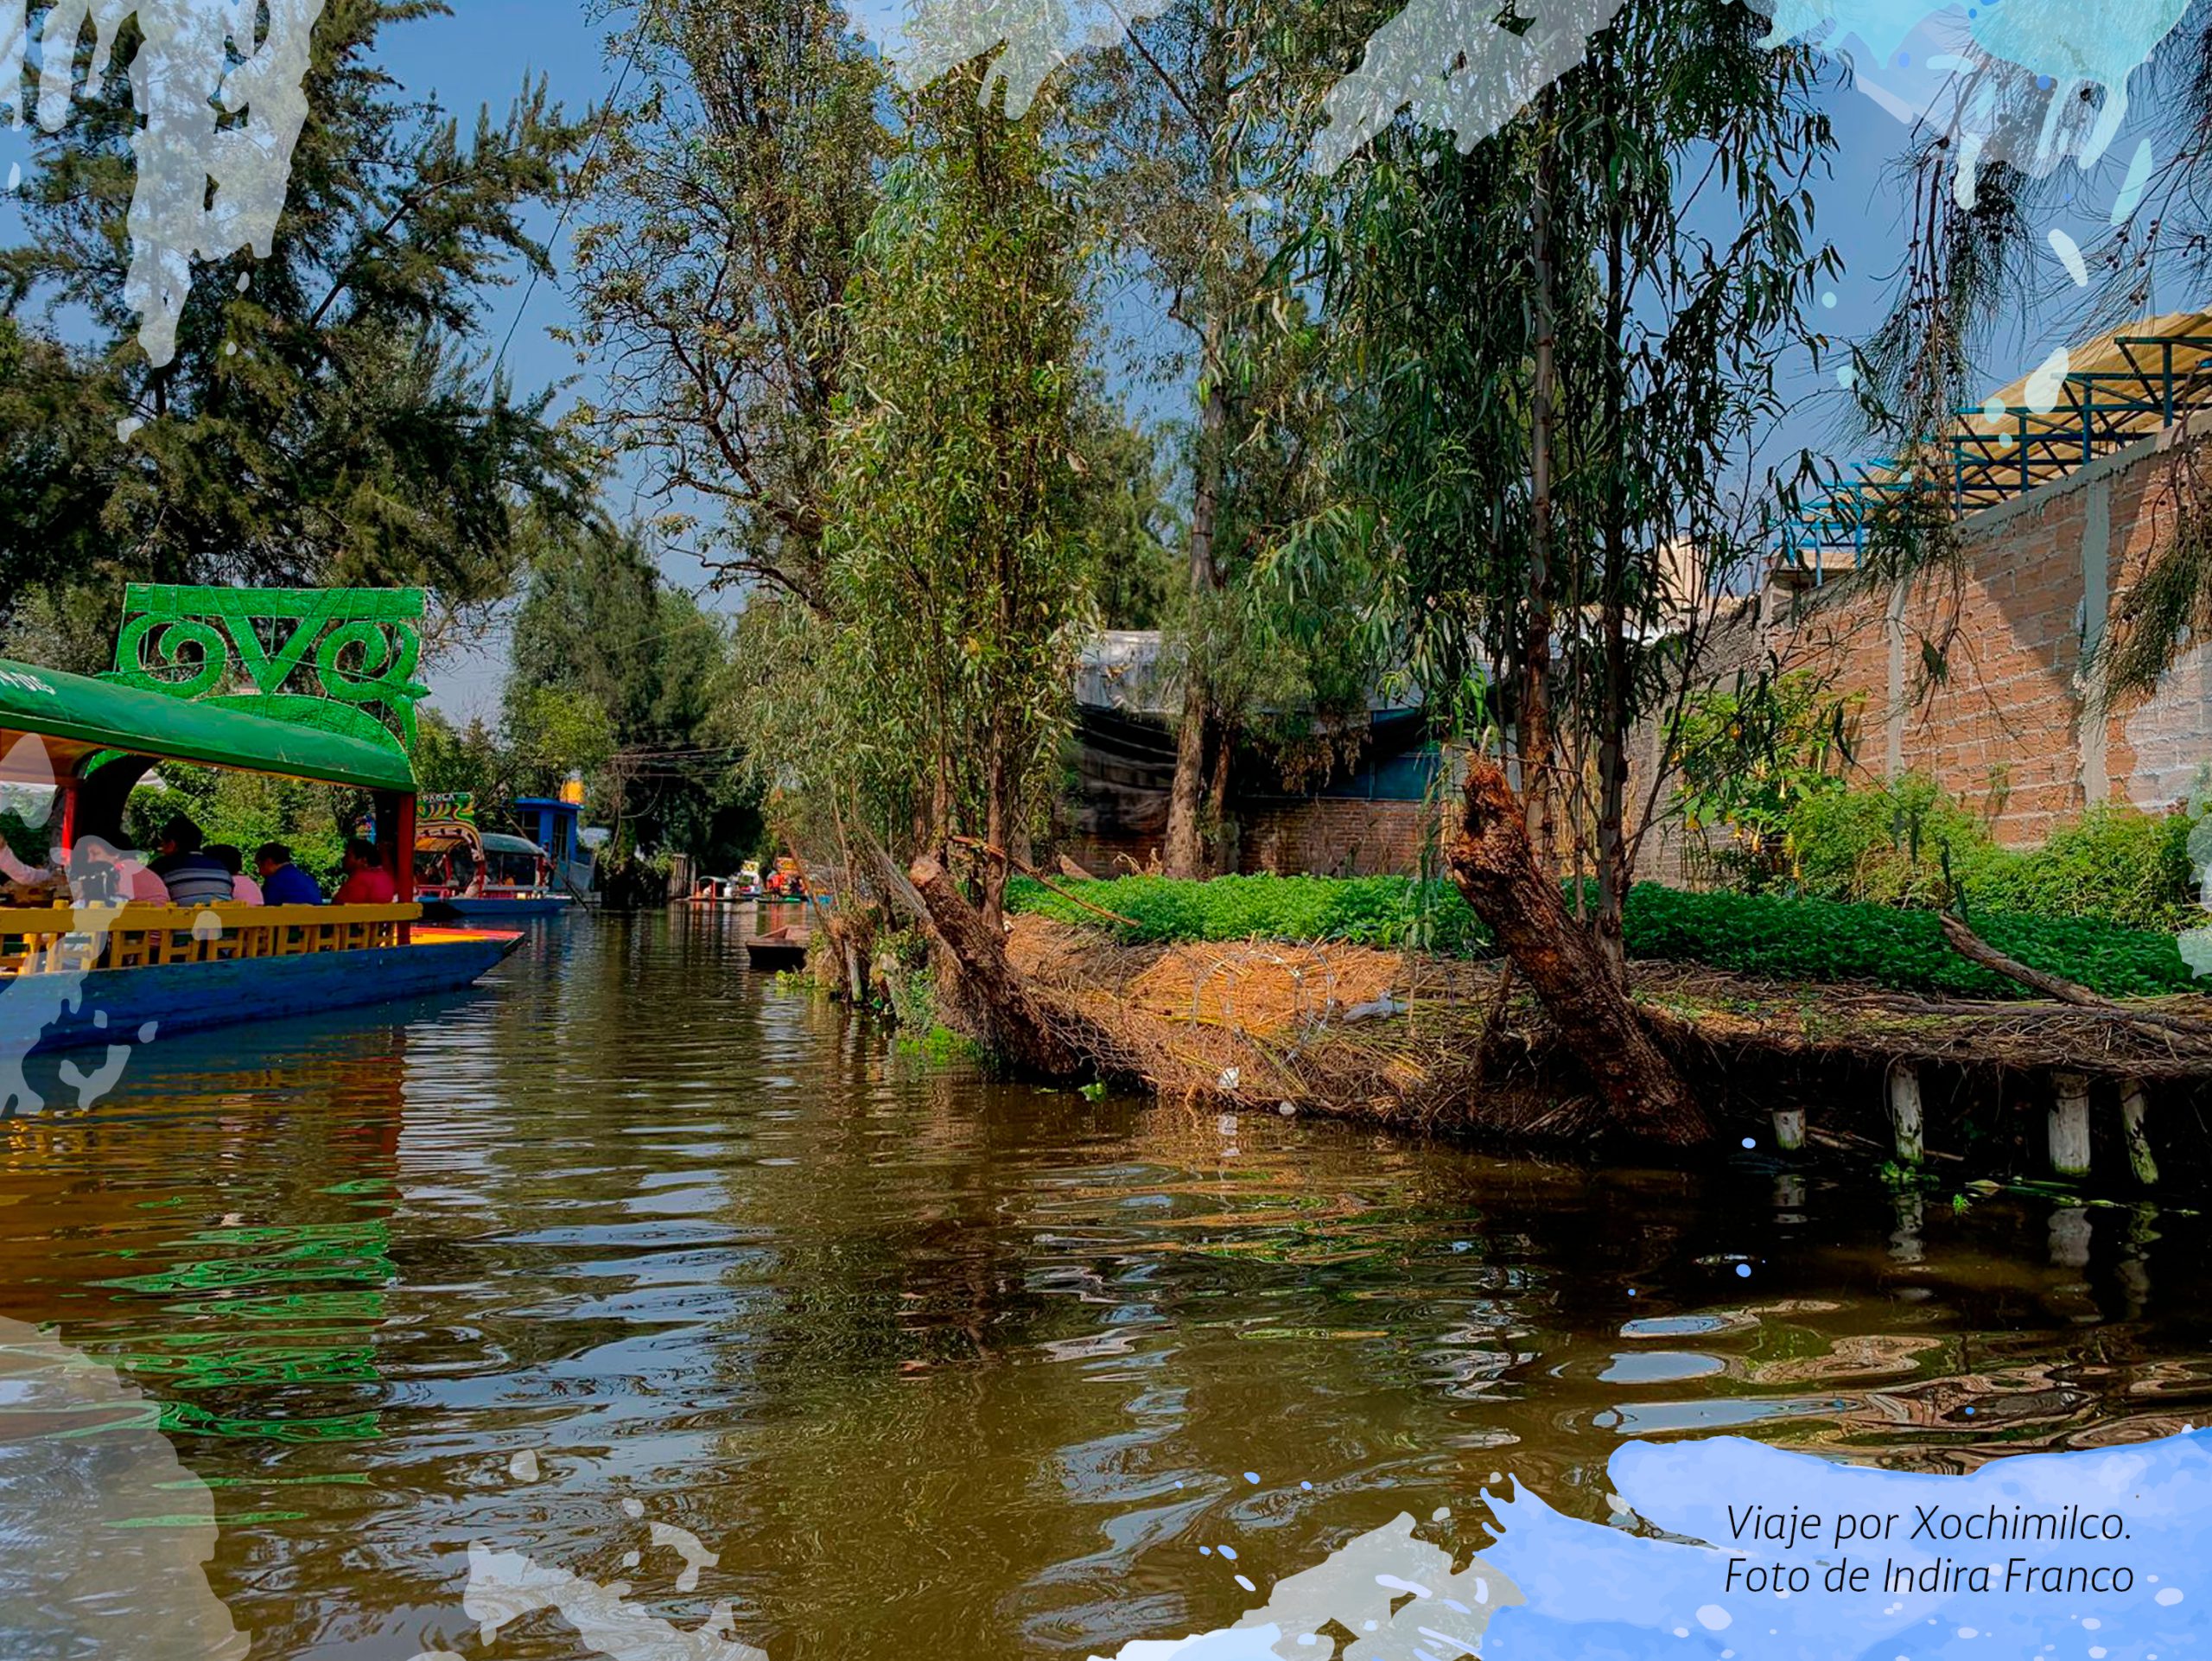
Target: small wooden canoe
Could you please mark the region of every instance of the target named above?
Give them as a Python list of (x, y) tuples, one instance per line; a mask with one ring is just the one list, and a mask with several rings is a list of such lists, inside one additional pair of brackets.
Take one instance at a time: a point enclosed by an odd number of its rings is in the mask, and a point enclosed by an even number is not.
[(765, 971), (794, 970), (804, 967), (811, 931), (799, 926), (788, 926), (761, 934), (746, 938), (743, 942), (752, 969)]

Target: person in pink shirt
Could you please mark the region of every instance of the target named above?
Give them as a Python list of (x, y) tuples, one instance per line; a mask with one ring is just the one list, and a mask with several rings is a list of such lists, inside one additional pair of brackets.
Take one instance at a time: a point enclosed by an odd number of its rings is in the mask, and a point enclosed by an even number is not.
[(166, 884), (133, 855), (120, 851), (99, 837), (84, 837), (69, 851), (70, 885), (74, 902), (80, 906), (131, 904), (167, 907), (171, 900)]
[(232, 875), (233, 889), (232, 901), (241, 905), (260, 906), (265, 903), (263, 891), (257, 881), (245, 874), (243, 850), (235, 846), (227, 844), (209, 844), (203, 851), (226, 868)]

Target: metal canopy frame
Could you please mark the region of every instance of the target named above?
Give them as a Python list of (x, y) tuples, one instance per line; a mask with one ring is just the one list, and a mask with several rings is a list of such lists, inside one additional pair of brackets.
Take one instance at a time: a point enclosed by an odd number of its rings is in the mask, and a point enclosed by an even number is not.
[(1777, 565), (1821, 581), (1859, 568), (1874, 531), (1912, 505), (1959, 520), (2026, 493), (2152, 436), (2190, 413), (2212, 408), (2212, 324), (2199, 319), (2181, 333), (2116, 334), (2093, 348), (2101, 359), (2116, 353), (2120, 366), (2069, 372), (2047, 411), (2005, 397), (2001, 414), (1986, 405), (1960, 410), (1947, 439), (1949, 479), (1940, 483), (1909, 476), (1894, 457), (1859, 463), (1785, 519), (1777, 537)]

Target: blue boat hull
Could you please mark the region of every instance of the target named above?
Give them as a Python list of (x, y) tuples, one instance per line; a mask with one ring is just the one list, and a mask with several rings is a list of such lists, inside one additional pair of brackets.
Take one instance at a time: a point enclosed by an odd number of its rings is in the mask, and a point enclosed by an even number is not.
[(564, 913), (572, 908), (573, 900), (566, 894), (553, 894), (525, 897), (468, 897), (427, 901), (472, 922), (493, 923), (503, 920), (527, 920)]
[(522, 942), (520, 934), (472, 932), (445, 935), (407, 945), (230, 962), (22, 977), (0, 984), (0, 1058), (83, 1046), (145, 1041), (142, 1028), (153, 1022), (162, 1035), (418, 998), (464, 990), (499, 963)]

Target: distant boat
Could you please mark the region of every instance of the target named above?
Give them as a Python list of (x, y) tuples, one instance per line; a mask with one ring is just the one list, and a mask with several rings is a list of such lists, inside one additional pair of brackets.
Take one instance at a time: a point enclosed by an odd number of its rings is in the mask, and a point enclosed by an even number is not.
[(810, 930), (797, 926), (787, 926), (766, 933), (747, 938), (743, 942), (752, 969), (762, 971), (791, 970), (804, 967), (810, 939)]
[(698, 907), (740, 906), (754, 903), (759, 897), (757, 883), (748, 886), (741, 877), (706, 877), (700, 879), (692, 894), (683, 903)]
[(446, 799), (454, 805), (448, 816), (425, 820), (417, 826), (415, 863), (417, 894), (435, 916), (471, 920), (524, 920), (559, 914), (569, 909), (574, 898), (556, 885), (555, 862), (547, 850), (524, 837), (479, 831), (466, 799)]

